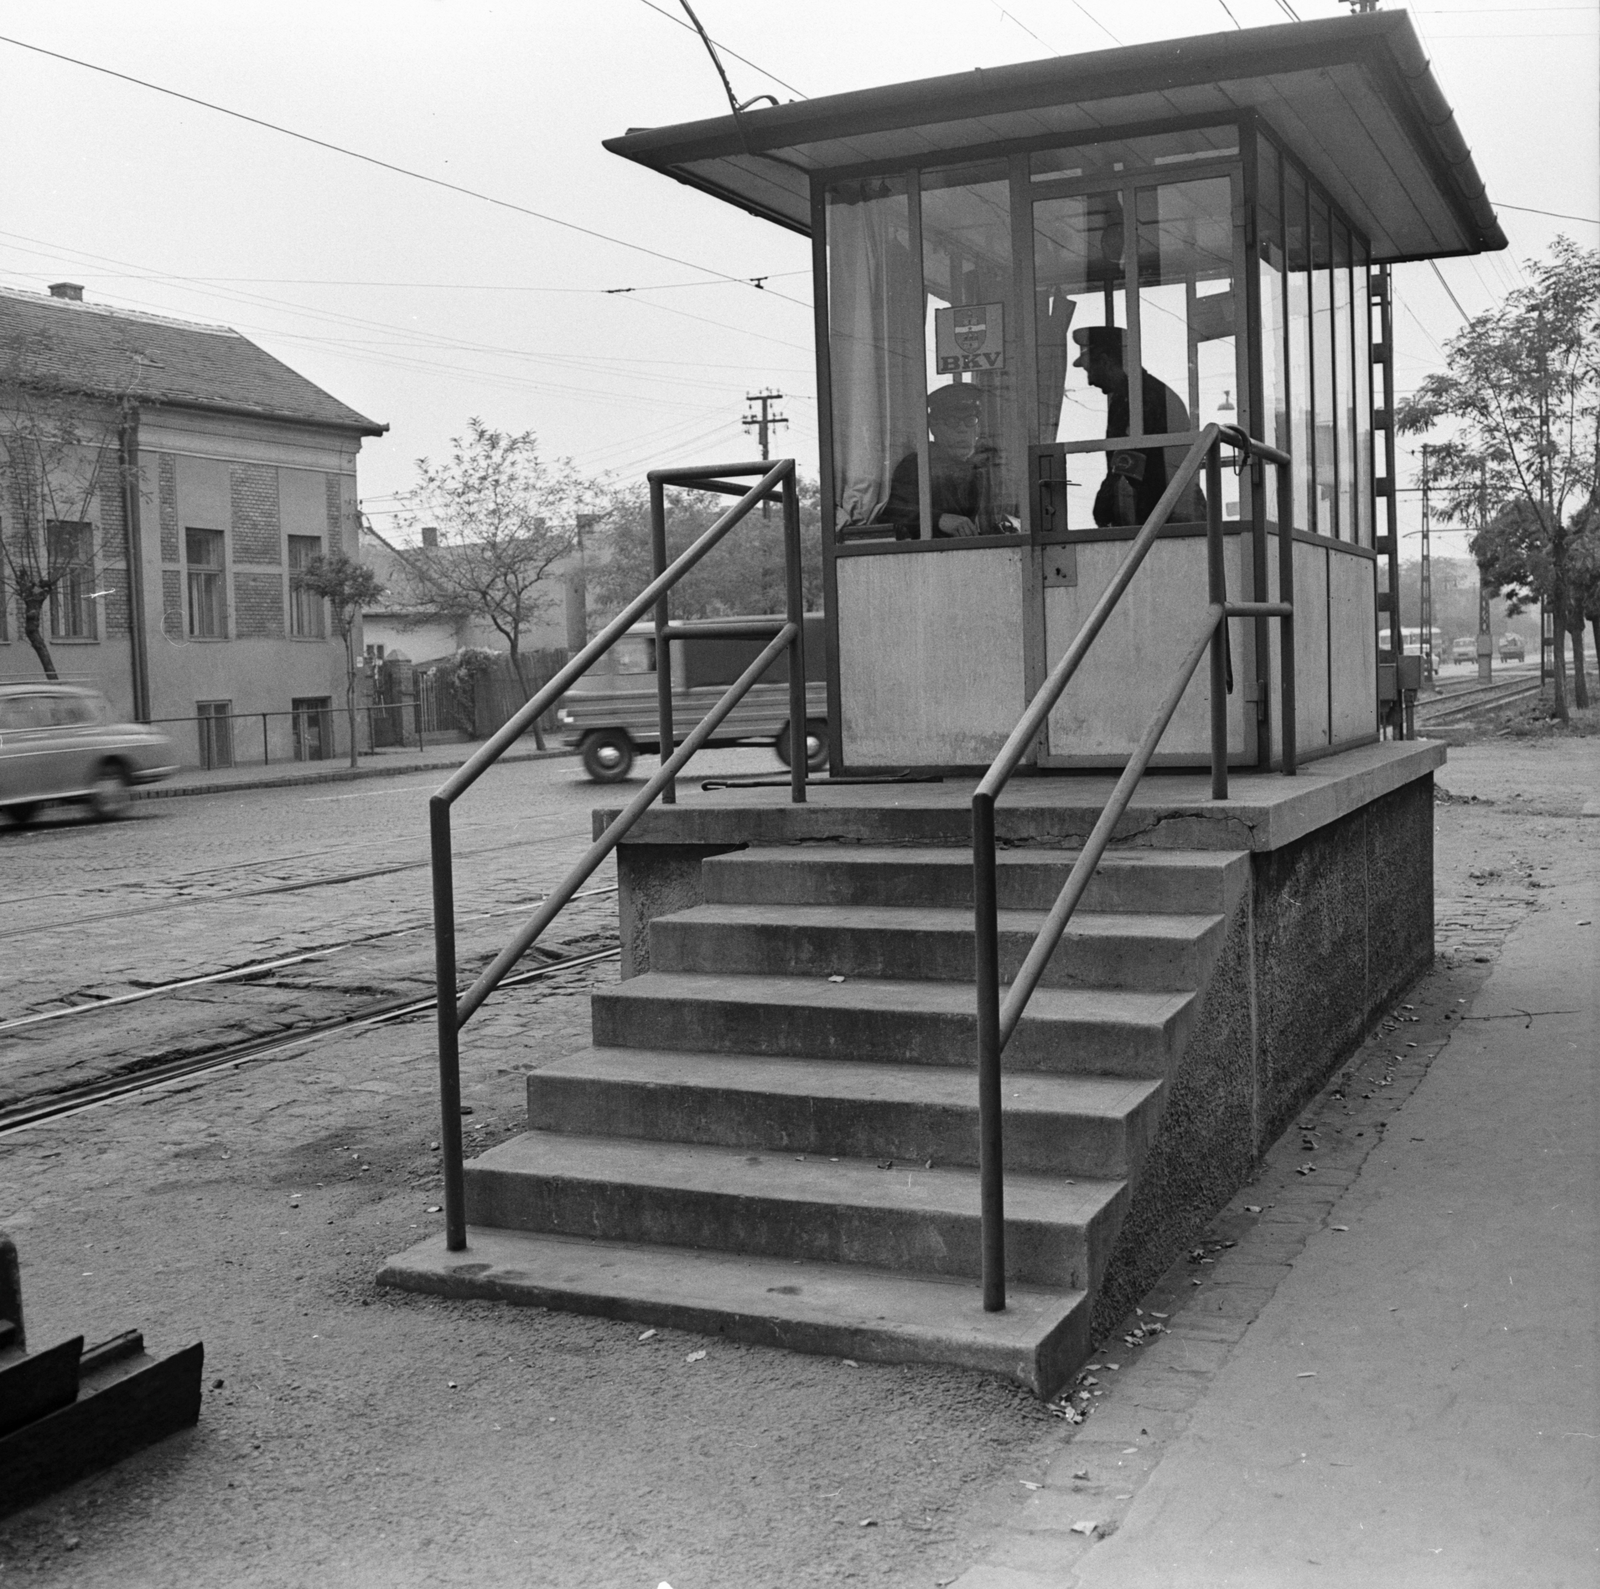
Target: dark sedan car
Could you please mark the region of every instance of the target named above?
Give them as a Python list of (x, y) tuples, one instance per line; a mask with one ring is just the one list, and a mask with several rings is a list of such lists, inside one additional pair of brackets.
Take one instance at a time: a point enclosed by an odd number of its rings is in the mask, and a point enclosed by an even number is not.
[(67, 801), (84, 803), (97, 818), (112, 819), (127, 810), (131, 786), (170, 777), (177, 769), (176, 749), (168, 738), (149, 726), (115, 722), (104, 698), (96, 691), (60, 683), (0, 684), (0, 809), (15, 822), (28, 823), (43, 804)]

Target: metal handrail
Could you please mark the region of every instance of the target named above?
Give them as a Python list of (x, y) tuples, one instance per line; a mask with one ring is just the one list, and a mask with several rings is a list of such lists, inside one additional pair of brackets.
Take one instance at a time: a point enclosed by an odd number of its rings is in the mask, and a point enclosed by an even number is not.
[[(1210, 744), (1213, 799), (1227, 796), (1226, 624), (1229, 617), (1276, 618), (1282, 622), (1282, 768), (1287, 776), (1295, 770), (1292, 547), (1287, 456), (1234, 428), (1210, 425), (1201, 431), (1079, 631), (1045, 679), (972, 796), (972, 818), (983, 1307), (990, 1312), (1005, 1308), (1005, 1264), (1001, 1056), (1067, 927), (1204, 653), (1210, 652)], [(1127, 764), (1002, 1003), (1000, 995), (995, 802), (1051, 713), (1201, 465), (1206, 468), (1208, 603), (1179, 668)], [(1220, 446), (1225, 442), (1239, 451), (1242, 463), (1254, 457), (1275, 463), (1279, 471), (1280, 601), (1230, 604), (1227, 599), (1222, 529)]]
[[(655, 578), (434, 793), (429, 802), (446, 1245), (451, 1252), (466, 1249), (459, 1054), (460, 1030), (657, 797), (672, 801), (676, 775), (785, 649), (789, 654), (791, 747), (791, 799), (798, 804), (806, 800), (804, 623), (801, 549), (795, 460), (785, 459), (650, 472)], [(466, 992), (458, 993), (450, 814), (452, 806), (525, 730), (651, 608), (656, 609), (657, 671), (666, 684), (661, 698), (660, 767)], [(781, 497), (786, 551), (786, 611), (784, 620), (719, 628), (721, 635), (771, 639), (768, 644), (675, 750), (673, 739), (669, 640), (698, 632), (702, 625), (672, 625), (667, 606), (669, 591), (762, 501), (775, 492)], [(693, 544), (668, 566), (666, 559), (664, 493), (667, 486), (681, 486), (740, 496)], [(734, 478), (760, 476), (747, 490), (732, 483)]]

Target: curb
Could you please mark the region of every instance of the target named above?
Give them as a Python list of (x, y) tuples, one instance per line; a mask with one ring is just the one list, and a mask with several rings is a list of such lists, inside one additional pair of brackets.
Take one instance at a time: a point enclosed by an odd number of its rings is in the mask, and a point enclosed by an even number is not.
[[(174, 783), (148, 786), (129, 791), (132, 801), (144, 801), (354, 781), (424, 772), (454, 772), (467, 757), (456, 759), (387, 766), (342, 767), (318, 773), (269, 775), (246, 780), (212, 783)], [(576, 750), (563, 748), (509, 753), (498, 759), (500, 763), (534, 761), (576, 756)]]

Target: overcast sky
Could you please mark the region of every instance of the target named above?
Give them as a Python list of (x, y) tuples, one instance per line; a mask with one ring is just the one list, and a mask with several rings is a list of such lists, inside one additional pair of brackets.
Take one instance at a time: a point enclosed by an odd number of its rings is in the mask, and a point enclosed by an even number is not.
[[(740, 424), (747, 391), (781, 389), (790, 426), (776, 441), (814, 471), (817, 445), (806, 242), (604, 152), (600, 140), (628, 129), (725, 114), (722, 86), (674, 0), (451, 0), (272, 0), (33, 3), (0, 3), (0, 135), (8, 152), (0, 214), (0, 283), (35, 290), (62, 278), (84, 283), (89, 300), (234, 326), (352, 406), (392, 427), (361, 456), (361, 499), (377, 525), (388, 525), (418, 455), (440, 456), (471, 414), (505, 430), (535, 430), (548, 450), (627, 479), (667, 463), (754, 455)], [(1345, 14), (1335, 0), (697, 0), (739, 95), (815, 96), (971, 68), (1207, 32)], [(1589, 220), (1499, 210), (1511, 250), (1439, 267), (1468, 314), (1495, 302), (1561, 231), (1592, 247), (1600, 233), (1600, 3), (1516, 4), (1443, 0), (1410, 9), (1494, 200)], [(1440, 348), (1461, 318), (1428, 265), (1400, 266), (1396, 377), (1403, 391), (1443, 363)], [(37, 52), (56, 51), (504, 201), (492, 205)], [(618, 240), (608, 242), (504, 206), (520, 206)], [(766, 277), (767, 291), (716, 279)], [(1402, 528), (1415, 527), (1416, 497), (1408, 496)]]

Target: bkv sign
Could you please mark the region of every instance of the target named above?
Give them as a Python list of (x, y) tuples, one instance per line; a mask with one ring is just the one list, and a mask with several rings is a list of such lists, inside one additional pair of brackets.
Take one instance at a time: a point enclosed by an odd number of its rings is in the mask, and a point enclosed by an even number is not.
[(937, 370), (940, 374), (1004, 369), (1004, 304), (999, 302), (942, 308), (935, 311), (935, 335)]

